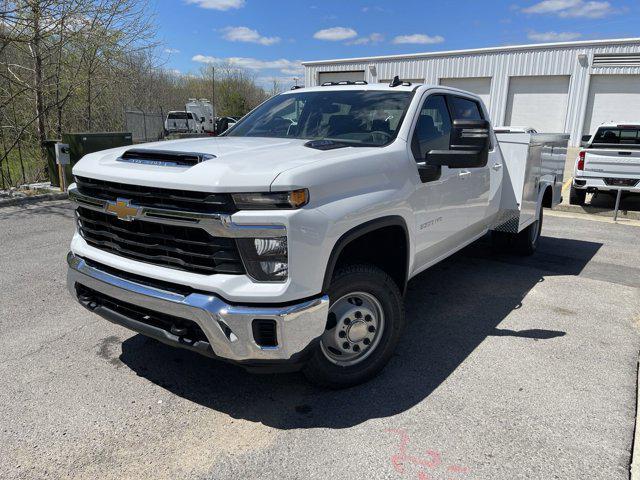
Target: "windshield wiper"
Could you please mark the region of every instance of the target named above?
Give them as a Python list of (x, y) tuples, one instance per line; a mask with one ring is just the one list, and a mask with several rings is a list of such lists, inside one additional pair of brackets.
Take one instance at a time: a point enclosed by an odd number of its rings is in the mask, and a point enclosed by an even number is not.
[(354, 145), (345, 142), (341, 142), (333, 140), (327, 139), (319, 139), (315, 140), (311, 140), (305, 143), (304, 146), (315, 149), (320, 150), (331, 150), (341, 148), (345, 148)]

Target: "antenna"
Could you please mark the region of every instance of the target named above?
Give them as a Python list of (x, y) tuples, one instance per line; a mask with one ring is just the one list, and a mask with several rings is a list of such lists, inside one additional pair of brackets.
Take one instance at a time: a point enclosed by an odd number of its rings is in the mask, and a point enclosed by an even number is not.
[(398, 75), (396, 75), (391, 82), (390, 81), (389, 87), (394, 88), (402, 85), (402, 81), (400, 79)]

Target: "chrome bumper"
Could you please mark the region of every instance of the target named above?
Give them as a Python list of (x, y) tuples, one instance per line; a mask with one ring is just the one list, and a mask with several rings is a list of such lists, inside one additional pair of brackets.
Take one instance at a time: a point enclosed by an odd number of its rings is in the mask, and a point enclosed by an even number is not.
[[(328, 313), (329, 299), (326, 295), (294, 305), (282, 307), (257, 307), (230, 305), (213, 295), (194, 293), (185, 296), (180, 294), (143, 285), (124, 279), (90, 266), (81, 258), (69, 253), (67, 259), (69, 265), (67, 283), (70, 292), (78, 300), (76, 288), (78, 284), (124, 303), (195, 322), (202, 329), (209, 342), (200, 341), (190, 342), (163, 329), (134, 319), (100, 305), (92, 306), (91, 310), (108, 320), (171, 345), (189, 349), (207, 355), (241, 363), (290, 360), (321, 336), (324, 331)], [(274, 347), (260, 347), (254, 340), (252, 325), (254, 319), (275, 320), (278, 345)]]

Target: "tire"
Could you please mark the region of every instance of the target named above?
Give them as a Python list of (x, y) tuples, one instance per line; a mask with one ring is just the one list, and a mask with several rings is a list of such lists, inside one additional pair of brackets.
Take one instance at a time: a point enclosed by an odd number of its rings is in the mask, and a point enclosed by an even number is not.
[[(326, 330), (318, 346), (302, 371), (311, 382), (321, 386), (337, 389), (350, 387), (366, 382), (378, 374), (390, 360), (401, 336), (405, 323), (403, 299), (398, 287), (391, 277), (375, 266), (366, 264), (348, 266), (340, 269), (334, 274), (328, 293), (331, 302)], [(349, 344), (348, 349), (343, 348), (345, 344)], [(375, 333), (371, 333), (372, 326)]]
[(540, 207), (539, 218), (525, 229), (516, 235), (516, 250), (520, 255), (527, 256), (532, 255), (537, 250), (541, 234), (543, 222), (543, 207)]
[(572, 205), (584, 206), (586, 199), (586, 189), (577, 189), (571, 184), (569, 203)]

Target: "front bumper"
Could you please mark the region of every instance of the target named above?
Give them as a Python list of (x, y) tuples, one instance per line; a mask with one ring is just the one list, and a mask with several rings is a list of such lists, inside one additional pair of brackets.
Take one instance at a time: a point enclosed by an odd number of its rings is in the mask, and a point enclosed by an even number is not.
[[(141, 284), (115, 275), (89, 265), (80, 257), (70, 252), (67, 257), (68, 267), (67, 283), (69, 290), (78, 301), (93, 312), (114, 323), (121, 325), (170, 345), (195, 351), (204, 355), (242, 364), (268, 365), (274, 363), (294, 362), (324, 333), (330, 300), (326, 295), (293, 305), (260, 307), (231, 305), (216, 296), (203, 293), (191, 293), (186, 295)], [(153, 322), (152, 313), (141, 320), (139, 315), (128, 314), (132, 306), (168, 317), (194, 322), (206, 336), (206, 341), (202, 339), (194, 340), (172, 330), (160, 327), (157, 322)], [(277, 346), (261, 346), (256, 342), (252, 325), (254, 320), (271, 320), (275, 322)], [(108, 305), (123, 304), (124, 309), (115, 309)], [(79, 290), (93, 292), (93, 294), (79, 294)], [(106, 297), (109, 302), (101, 302)]]

